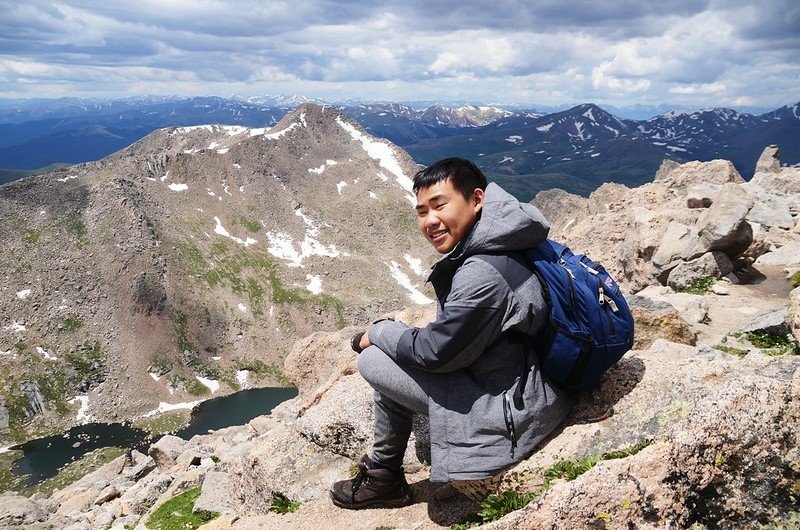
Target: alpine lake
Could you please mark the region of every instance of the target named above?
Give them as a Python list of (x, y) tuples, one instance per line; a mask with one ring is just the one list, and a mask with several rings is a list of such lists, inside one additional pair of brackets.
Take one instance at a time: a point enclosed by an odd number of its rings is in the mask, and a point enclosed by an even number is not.
[[(149, 431), (127, 423), (89, 423), (74, 427), (65, 433), (36, 439), (9, 448), (10, 451), (21, 451), (22, 456), (13, 461), (10, 472), (17, 478), (24, 481), (24, 486), (29, 488), (59, 474), (68, 464), (78, 461), (89, 453), (109, 448), (119, 448), (109, 453), (113, 456), (135, 449), (146, 453), (149, 446), (167, 432), (160, 432), (154, 435)], [(275, 406), (298, 395), (297, 389), (292, 387), (260, 388), (242, 390), (226, 396), (205, 400), (193, 408), (188, 424), (170, 433), (187, 440), (196, 435), (232, 426), (242, 425), (256, 417), (268, 414)]]

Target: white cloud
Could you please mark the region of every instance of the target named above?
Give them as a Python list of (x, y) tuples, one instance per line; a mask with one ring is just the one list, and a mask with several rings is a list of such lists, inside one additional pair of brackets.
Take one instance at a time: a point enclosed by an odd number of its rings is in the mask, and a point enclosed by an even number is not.
[(424, 99), (526, 102), (548, 104), (590, 101), (626, 104), (668, 100), (672, 97), (696, 106), (742, 100), (764, 105), (794, 102), (800, 92), (799, 12), (784, 0), (768, 0), (758, 3), (687, 0), (676, 2), (523, 2), (516, 0), (492, 4), (469, 2), (432, 2), (388, 0), (379, 4), (356, 2), (260, 2), (253, 0), (190, 2), (184, 0), (88, 3), (84, 0), (29, 0), (5, 3), (0, 32), (7, 44), (0, 53), (0, 87), (8, 97), (114, 96), (145, 94), (302, 94), (311, 97), (386, 99)]

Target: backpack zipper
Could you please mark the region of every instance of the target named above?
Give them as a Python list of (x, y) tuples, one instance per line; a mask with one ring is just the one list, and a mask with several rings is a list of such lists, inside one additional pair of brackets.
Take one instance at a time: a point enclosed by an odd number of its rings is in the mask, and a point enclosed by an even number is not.
[(598, 278), (599, 303), (601, 308), (601, 311), (605, 316), (611, 336), (616, 336), (616, 331), (611, 317), (608, 312), (610, 310), (616, 313), (618, 310), (614, 301), (605, 295), (600, 279)]

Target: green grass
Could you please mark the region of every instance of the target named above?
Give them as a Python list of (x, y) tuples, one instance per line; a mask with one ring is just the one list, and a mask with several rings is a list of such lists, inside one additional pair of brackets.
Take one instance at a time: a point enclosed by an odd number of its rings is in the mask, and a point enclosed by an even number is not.
[(800, 347), (791, 340), (788, 336), (775, 333), (771, 333), (763, 331), (754, 331), (745, 333), (747, 338), (754, 346), (763, 350), (766, 355), (800, 355)]
[(247, 370), (251, 372), (258, 381), (268, 376), (278, 384), (283, 387), (289, 387), (293, 386), (292, 382), (283, 372), (280, 366), (275, 363), (265, 363), (259, 359), (246, 361), (238, 358), (233, 361), (238, 370)]
[(67, 333), (72, 333), (80, 329), (83, 325), (83, 321), (77, 316), (73, 315), (69, 315), (64, 318), (62, 323), (59, 327), (59, 331)]
[(190, 341), (188, 335), (188, 316), (182, 310), (176, 310), (173, 316), (175, 334), (178, 351), (180, 353), (186, 351), (190, 352), (194, 350), (194, 347)]
[(492, 522), (513, 511), (518, 510), (526, 506), (539, 495), (532, 492), (528, 492), (522, 493), (514, 491), (508, 491), (497, 494), (489, 495), (481, 504), (481, 508), (477, 513), (480, 518), (482, 523)]
[(187, 424), (190, 419), (191, 414), (190, 410), (183, 409), (168, 412), (152, 417), (136, 419), (133, 423), (134, 427), (147, 431), (153, 436), (157, 437), (176, 432)]
[(73, 384), (81, 384), (84, 382), (89, 382), (90, 386), (95, 383), (99, 383), (103, 381), (108, 373), (107, 361), (98, 341), (93, 344), (85, 342), (83, 346), (76, 349), (65, 354), (66, 361), (70, 365), (74, 372), (71, 382)]
[(575, 460), (560, 460), (544, 471), (544, 481), (539, 491), (525, 492), (507, 491), (490, 495), (482, 501), (480, 510), (466, 521), (452, 526), (452, 530), (465, 530), (479, 523), (484, 524), (494, 521), (511, 512), (522, 508), (543, 495), (552, 487), (552, 482), (557, 479), (573, 480), (591, 469), (601, 461), (623, 458), (634, 455), (653, 443), (651, 439), (645, 439), (627, 448), (615, 451), (611, 451), (596, 455), (591, 455)]
[(41, 232), (37, 229), (29, 229), (23, 234), (22, 238), (23, 242), (27, 245), (33, 245), (37, 244), (40, 238)]
[(717, 344), (712, 346), (712, 348), (716, 349), (723, 352), (742, 357), (748, 354), (748, 350), (737, 348), (722, 344)]
[(717, 278), (713, 277), (703, 277), (695, 279), (690, 285), (678, 290), (679, 292), (702, 295), (708, 293), (715, 282), (716, 282)]
[(214, 262), (205, 259), (197, 247), (188, 243), (177, 245), (191, 273), (201, 281), (210, 287), (222, 286), (248, 299), (251, 310), (255, 316), (263, 316), (266, 297), (266, 284), (271, 286), (271, 302), (277, 304), (313, 305), (333, 308), (337, 316), (337, 324), (340, 329), (346, 326), (343, 303), (337, 298), (327, 294), (315, 295), (302, 288), (288, 287), (279, 277), (279, 266), (266, 255), (241, 249), (232, 252), (226, 244), (213, 243), (211, 251)]
[(76, 245), (80, 248), (84, 247), (88, 241), (87, 236), (87, 230), (83, 220), (82, 215), (78, 212), (70, 214), (64, 219), (64, 226), (67, 232), (75, 241)]
[(242, 225), (248, 232), (254, 233), (258, 233), (262, 230), (262, 226), (260, 222), (240, 215), (237, 219), (238, 223)]
[(269, 511), (280, 514), (293, 513), (299, 509), (300, 503), (289, 499), (285, 496), (279, 493), (275, 493), (273, 497), (273, 501), (269, 509)]
[(207, 511), (193, 512), (194, 503), (200, 495), (202, 489), (198, 486), (176, 496), (167, 501), (154, 511), (147, 521), (146, 526), (153, 530), (193, 530), (218, 517), (220, 513)]
[(796, 288), (796, 287), (800, 286), (800, 271), (796, 271), (790, 278), (790, 280), (792, 288)]

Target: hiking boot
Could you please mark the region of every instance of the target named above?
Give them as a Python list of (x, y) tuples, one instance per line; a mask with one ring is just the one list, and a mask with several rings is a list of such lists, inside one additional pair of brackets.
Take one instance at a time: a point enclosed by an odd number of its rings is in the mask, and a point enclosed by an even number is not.
[(348, 509), (359, 509), (372, 506), (377, 507), (400, 507), (409, 505), (413, 502), (411, 489), (405, 479), (402, 468), (396, 471), (374, 467), (370, 458), (364, 454), (359, 462), (357, 475), (352, 479), (335, 482), (330, 488), (330, 497), (335, 506)]

